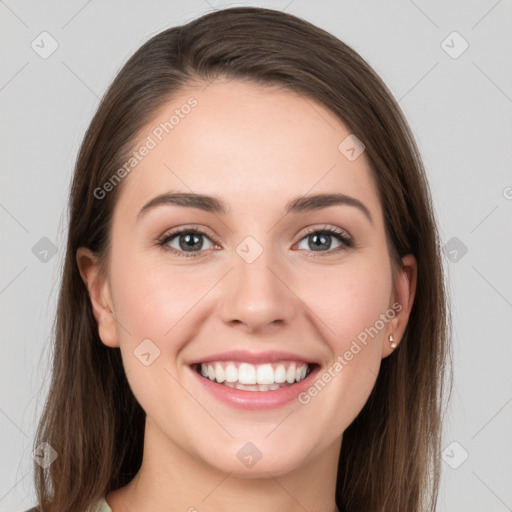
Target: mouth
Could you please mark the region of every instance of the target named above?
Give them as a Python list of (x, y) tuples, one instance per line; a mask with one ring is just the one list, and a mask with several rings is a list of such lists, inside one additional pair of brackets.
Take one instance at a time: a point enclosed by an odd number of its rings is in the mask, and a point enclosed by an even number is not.
[(270, 362), (261, 364), (253, 364), (237, 361), (214, 361), (192, 364), (191, 368), (203, 378), (221, 386), (243, 391), (262, 392), (269, 392), (291, 387), (301, 382), (320, 366), (315, 363), (306, 363), (302, 361), (289, 361)]

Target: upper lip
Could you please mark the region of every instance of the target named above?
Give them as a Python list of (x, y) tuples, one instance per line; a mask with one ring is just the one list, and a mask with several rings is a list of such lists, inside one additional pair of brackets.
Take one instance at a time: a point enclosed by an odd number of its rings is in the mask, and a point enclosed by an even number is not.
[(256, 353), (240, 350), (236, 350), (234, 351), (228, 351), (214, 354), (197, 359), (189, 363), (191, 365), (219, 361), (230, 361), (245, 362), (253, 364), (259, 364), (283, 361), (296, 361), (305, 363), (314, 364), (312, 360), (293, 353), (281, 351), (271, 351)]

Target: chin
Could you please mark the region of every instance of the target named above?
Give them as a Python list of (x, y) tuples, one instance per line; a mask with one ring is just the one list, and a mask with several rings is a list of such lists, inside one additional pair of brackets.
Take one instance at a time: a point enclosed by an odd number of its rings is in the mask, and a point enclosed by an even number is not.
[(278, 444), (271, 442), (262, 436), (259, 440), (253, 436), (254, 442), (232, 440), (231, 444), (221, 444), (218, 453), (211, 451), (211, 446), (207, 456), (202, 458), (209, 465), (224, 473), (230, 473), (242, 478), (268, 478), (269, 474), (273, 476), (285, 475), (295, 470), (304, 463), (307, 454), (300, 451), (301, 444), (296, 447), (280, 440)]

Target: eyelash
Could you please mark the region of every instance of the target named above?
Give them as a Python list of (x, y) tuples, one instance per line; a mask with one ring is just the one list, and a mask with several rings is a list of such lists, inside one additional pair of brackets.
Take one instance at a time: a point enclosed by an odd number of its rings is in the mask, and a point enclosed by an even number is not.
[[(186, 228), (164, 234), (161, 238), (158, 239), (158, 244), (164, 251), (169, 252), (179, 257), (191, 258), (200, 257), (203, 250), (189, 253), (171, 248), (166, 244), (174, 238), (183, 234), (195, 234), (206, 237), (214, 243), (217, 243), (203, 231), (197, 228), (191, 228)], [(332, 250), (324, 251), (307, 251), (314, 253), (326, 254), (330, 255), (337, 252), (355, 247), (356, 245), (354, 241), (346, 235), (344, 231), (326, 226), (322, 228), (313, 228), (304, 233), (299, 242), (312, 234), (318, 234), (332, 236), (336, 238), (342, 245)], [(316, 255), (312, 257), (322, 257), (317, 255)]]

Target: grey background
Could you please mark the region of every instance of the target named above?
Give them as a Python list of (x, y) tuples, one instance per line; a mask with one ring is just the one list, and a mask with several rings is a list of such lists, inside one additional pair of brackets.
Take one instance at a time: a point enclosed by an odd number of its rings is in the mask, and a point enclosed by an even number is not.
[[(453, 304), (455, 384), (445, 428), (443, 473), (439, 512), (497, 512), (512, 510), (512, 378), (511, 374), (512, 244), (512, 175), (510, 171), (512, 130), (512, 1), (325, 1), (286, 0), (282, 1), (236, 3), (277, 8), (302, 17), (327, 30), (355, 48), (382, 77), (398, 100), (415, 133), (428, 173), (443, 242), (448, 245), (445, 258)], [(0, 299), (1, 306), (0, 413), (0, 511), (24, 510), (35, 504), (31, 468), (33, 435), (49, 380), (49, 336), (55, 308), (65, 240), (66, 219), (65, 210), (70, 178), (80, 141), (102, 94), (127, 58), (151, 35), (217, 8), (236, 4), (219, 1), (133, 1), (86, 0), (61, 2), (0, 0), (1, 74), (0, 79), (2, 184), (0, 198), (1, 250)], [(60, 46), (45, 60), (30, 47), (42, 31), (48, 31)], [(470, 44), (467, 50), (455, 59), (446, 53), (441, 43), (455, 30)], [(452, 35), (444, 44), (453, 53), (461, 50), (461, 41)], [(55, 245), (57, 254), (41, 252)]]

